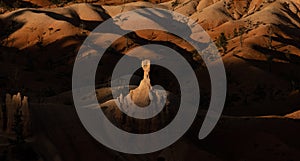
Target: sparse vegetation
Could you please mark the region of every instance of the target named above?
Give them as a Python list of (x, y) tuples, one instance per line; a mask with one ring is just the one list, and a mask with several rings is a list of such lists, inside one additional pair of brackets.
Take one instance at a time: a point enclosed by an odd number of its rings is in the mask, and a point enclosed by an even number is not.
[[(58, 6), (62, 5), (62, 6), (68, 3), (73, 1), (74, 2), (78, 2), (75, 0), (48, 0), (53, 4), (54, 4)], [(86, 1), (85, 2), (86, 4)]]
[(236, 37), (239, 35), (239, 34), (236, 28), (234, 28), (233, 32), (233, 36)]
[(8, 10), (12, 9), (12, 7), (4, 2), (2, 1), (4, 0), (0, 0), (0, 8), (1, 8), (5, 9), (1, 12), (4, 12), (4, 10)]
[(286, 50), (285, 52), (284, 50), (285, 58), (289, 61), (291, 61), (292, 60), (290, 50)]
[(50, 2), (56, 5), (63, 5), (68, 2), (70, 1), (68, 0), (49, 0)]
[(27, 7), (37, 7), (37, 6), (22, 0), (13, 0), (15, 1), (7, 0), (0, 0), (0, 9), (1, 9), (2, 7), (2, 11), (0, 10), (0, 14), (2, 12), (2, 13), (8, 10), (9, 11), (15, 9)]
[(129, 45), (129, 39), (126, 35), (126, 46), (125, 50), (126, 52), (129, 48), (130, 43)]
[(13, 8), (20, 8), (21, 6), (21, 1), (19, 0), (17, 0), (13, 2), (13, 5), (12, 3)]
[(171, 4), (173, 8), (177, 7), (179, 5), (179, 1), (178, 0), (174, 0)]
[(274, 32), (272, 27), (270, 24), (267, 28), (267, 43), (266, 41), (267, 45), (266, 43), (268, 49), (273, 50), (272, 42), (273, 42), (272, 36)]
[(217, 37), (216, 44), (219, 49), (222, 49), (222, 52), (225, 54), (227, 51), (228, 40), (227, 37), (226, 37), (224, 32), (222, 32), (218, 38)]
[(239, 28), (239, 33), (240, 37), (239, 42), (240, 40), (240, 47), (243, 47), (243, 43), (244, 39), (243, 41), (243, 35), (245, 32), (245, 28), (241, 26)]
[(265, 0), (264, 3), (272, 3), (276, 0)]
[(267, 29), (267, 34), (266, 47), (273, 53), (267, 53), (266, 56), (268, 65), (268, 69), (270, 73), (271, 71), (271, 67), (274, 57), (273, 51), (274, 52), (276, 52), (276, 50), (273, 46), (272, 44), (273, 40), (272, 36), (274, 32), (272, 27), (270, 24)]
[(38, 34), (37, 40), (37, 44), (36, 42), (37, 47), (39, 47), (41, 49), (45, 48), (44, 47), (43, 43), (44, 39), (44, 37), (39, 35)]

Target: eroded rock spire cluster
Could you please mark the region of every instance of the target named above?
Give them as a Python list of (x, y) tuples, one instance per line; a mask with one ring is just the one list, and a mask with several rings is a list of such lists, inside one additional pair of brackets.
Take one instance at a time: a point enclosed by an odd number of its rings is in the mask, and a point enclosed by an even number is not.
[(23, 99), (20, 93), (16, 93), (18, 94), (11, 96), (11, 94), (6, 94), (5, 100), (6, 101), (1, 104), (0, 105), (0, 126), (2, 131), (4, 131), (9, 134), (13, 134), (13, 129), (15, 121), (15, 117), (17, 113), (22, 116), (21, 117), (23, 126), (23, 133), (26, 137), (30, 132), (30, 115), (28, 101), (28, 97), (23, 95)]

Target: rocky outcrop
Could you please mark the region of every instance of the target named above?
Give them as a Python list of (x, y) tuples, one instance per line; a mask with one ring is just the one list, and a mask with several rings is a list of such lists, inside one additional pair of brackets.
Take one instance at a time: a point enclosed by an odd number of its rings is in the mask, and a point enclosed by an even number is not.
[[(170, 93), (168, 93), (163, 90), (156, 89), (152, 88), (149, 75), (150, 69), (150, 60), (143, 60), (142, 63), (142, 67), (144, 71), (144, 77), (137, 88), (130, 90), (129, 94), (121, 93), (119, 97), (105, 102), (100, 105), (106, 115), (112, 123), (118, 127), (129, 132), (140, 133), (147, 133), (156, 131), (162, 128), (168, 124), (175, 116), (179, 106), (176, 97)], [(144, 111), (141, 113), (138, 108), (145, 108), (150, 109)], [(153, 114), (153, 117), (147, 118), (148, 114)], [(118, 88), (123, 91), (124, 87)], [(137, 115), (133, 114), (140, 113)]]
[(23, 96), (23, 99), (20, 93), (16, 93), (18, 94), (11, 96), (10, 94), (6, 94), (5, 104), (4, 105), (2, 109), (1, 107), (0, 113), (1, 117), (0, 118), (1, 129), (7, 133), (9, 134), (13, 134), (13, 129), (15, 122), (15, 117), (18, 112), (21, 116), (23, 128), (23, 134), (26, 136), (30, 134), (30, 115), (28, 102), (28, 98), (27, 96)]
[(150, 103), (149, 93), (152, 87), (151, 87), (149, 75), (150, 69), (150, 60), (144, 60), (142, 63), (142, 67), (144, 71), (144, 77), (142, 81), (141, 81), (139, 86), (135, 89), (130, 91), (130, 95), (133, 102), (137, 105), (141, 107), (143, 107), (149, 105)]

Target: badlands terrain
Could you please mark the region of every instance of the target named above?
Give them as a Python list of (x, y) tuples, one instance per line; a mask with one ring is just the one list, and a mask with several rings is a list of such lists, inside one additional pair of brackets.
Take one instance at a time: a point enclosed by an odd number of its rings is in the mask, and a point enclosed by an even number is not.
[[(299, 137), (300, 129), (300, 64), (300, 0), (156, 0), (142, 1), (120, 0), (91, 0), (81, 1), (29, 0), (19, 1), (0, 0), (0, 81), (1, 105), (5, 104), (5, 93), (15, 94), (19, 92), (28, 97), (31, 120), (31, 134), (26, 136), (25, 142), (20, 145), (11, 145), (11, 141), (16, 135), (12, 133), (7, 133), (1, 125), (0, 132), (0, 160), (7, 161), (15, 160), (62, 161), (94, 161), (98, 160), (113, 161), (225, 161), (298, 161), (300, 157), (300, 141)], [(222, 116), (216, 127), (208, 137), (202, 140), (197, 140), (198, 133), (210, 101), (210, 81), (206, 66), (190, 44), (175, 35), (166, 32), (154, 30), (143, 30), (130, 33), (115, 41), (105, 53), (96, 76), (97, 96), (100, 104), (112, 99), (111, 90), (107, 82), (111, 80), (112, 67), (131, 50), (137, 47), (148, 44), (162, 44), (171, 48), (182, 54), (192, 66), (199, 80), (201, 95), (200, 107), (197, 117), (192, 126), (184, 136), (174, 144), (164, 150), (144, 155), (131, 155), (117, 152), (109, 149), (94, 140), (82, 125), (77, 115), (73, 102), (71, 89), (72, 81), (72, 71), (75, 58), (84, 40), (93, 30), (97, 26), (106, 20), (123, 12), (145, 7), (168, 9), (182, 14), (194, 20), (201, 25), (219, 47), (226, 70), (227, 80), (227, 94), (225, 106)], [(150, 71), (151, 85), (159, 84), (176, 96), (180, 96), (178, 84), (173, 75), (166, 71), (154, 66)], [(132, 79), (132, 89), (137, 86), (142, 77), (142, 70), (137, 70), (136, 75), (136, 80)], [(5, 117), (0, 117), (1, 123), (5, 122)]]

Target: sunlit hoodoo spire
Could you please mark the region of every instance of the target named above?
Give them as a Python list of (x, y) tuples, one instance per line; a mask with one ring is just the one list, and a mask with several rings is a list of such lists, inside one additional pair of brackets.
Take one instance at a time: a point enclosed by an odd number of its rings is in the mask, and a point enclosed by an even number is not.
[(150, 60), (147, 59), (142, 61), (141, 65), (144, 71), (144, 75), (143, 79), (140, 83), (138, 87), (135, 89), (130, 91), (130, 96), (132, 101), (137, 105), (141, 107), (144, 107), (150, 104), (150, 102), (149, 93), (152, 88), (151, 86), (149, 74), (150, 70)]

